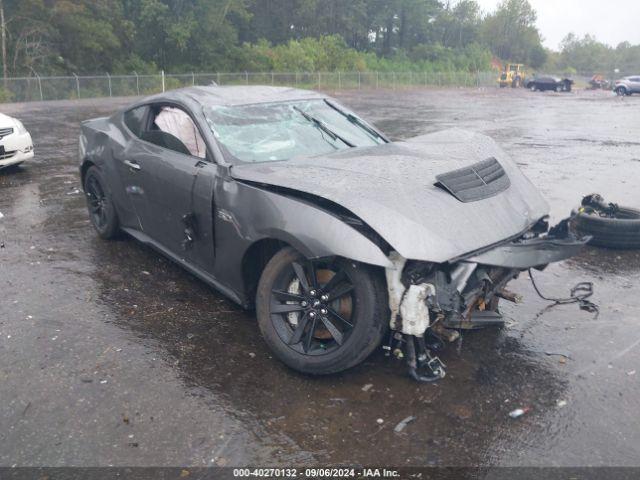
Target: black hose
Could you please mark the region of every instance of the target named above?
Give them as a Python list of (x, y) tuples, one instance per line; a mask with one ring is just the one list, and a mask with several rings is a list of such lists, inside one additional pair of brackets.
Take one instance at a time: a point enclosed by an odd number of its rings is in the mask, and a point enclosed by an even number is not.
[(437, 381), (441, 379), (441, 377), (437, 375), (429, 376), (424, 375), (420, 375), (417, 371), (417, 360), (415, 348), (414, 340), (413, 336), (407, 335), (407, 349), (408, 361), (409, 369), (408, 367), (409, 374), (413, 379), (419, 382), (426, 383), (432, 383)]
[(543, 295), (536, 284), (532, 273), (532, 269), (527, 270), (534, 289), (540, 298), (554, 303), (550, 307), (567, 304), (577, 303), (581, 309), (595, 314), (596, 319), (599, 314), (599, 306), (593, 302), (588, 300), (594, 293), (592, 282), (580, 282), (573, 287), (570, 292), (570, 297), (562, 298), (557, 298), (547, 297)]

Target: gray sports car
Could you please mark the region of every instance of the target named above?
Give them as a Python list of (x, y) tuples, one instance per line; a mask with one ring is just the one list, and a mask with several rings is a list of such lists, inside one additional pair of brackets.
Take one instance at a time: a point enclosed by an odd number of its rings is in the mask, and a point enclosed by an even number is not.
[(572, 237), (564, 222), (549, 231), (547, 202), (504, 152), (487, 136), (452, 129), (393, 143), (375, 127), (325, 94), (288, 88), (211, 86), (181, 89), (150, 97), (110, 116), (83, 122), (80, 139), (80, 171), (91, 220), (99, 235), (107, 240), (122, 231), (153, 247), (242, 306), (256, 309), (259, 327), (267, 344), (284, 363), (302, 372), (322, 375), (343, 370), (362, 362), (390, 333), (387, 349), (407, 359), (412, 377), (427, 382), (445, 375), (442, 363), (431, 354), (461, 329), (500, 324), (499, 299), (517, 300), (504, 286), (522, 271), (573, 256), (586, 241)]

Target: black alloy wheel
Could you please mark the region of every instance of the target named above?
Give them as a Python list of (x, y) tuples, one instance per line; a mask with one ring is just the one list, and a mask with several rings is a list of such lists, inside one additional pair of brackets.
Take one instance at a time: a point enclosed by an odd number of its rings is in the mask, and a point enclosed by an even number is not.
[(360, 362), (380, 343), (387, 321), (386, 292), (379, 272), (367, 266), (338, 258), (315, 260), (306, 259), (292, 248), (285, 248), (276, 254), (267, 265), (261, 278), (256, 301), (259, 325), (266, 341), (280, 359), (293, 368), (308, 373), (322, 374), (343, 370)]
[(276, 329), (289, 346), (308, 355), (320, 355), (328, 353), (340, 347), (348, 337), (354, 328), (353, 302), (352, 293), (355, 287), (343, 267), (316, 263), (308, 259), (303, 262), (291, 262), (291, 272), (285, 273), (271, 291), (270, 313)]

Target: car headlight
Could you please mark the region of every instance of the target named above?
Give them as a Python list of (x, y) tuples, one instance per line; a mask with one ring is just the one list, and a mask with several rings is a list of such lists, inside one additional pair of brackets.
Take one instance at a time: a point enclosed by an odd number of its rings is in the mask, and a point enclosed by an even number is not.
[(27, 133), (27, 131), (26, 129), (20, 120), (14, 119), (14, 123), (16, 127), (17, 133), (22, 135), (23, 134)]

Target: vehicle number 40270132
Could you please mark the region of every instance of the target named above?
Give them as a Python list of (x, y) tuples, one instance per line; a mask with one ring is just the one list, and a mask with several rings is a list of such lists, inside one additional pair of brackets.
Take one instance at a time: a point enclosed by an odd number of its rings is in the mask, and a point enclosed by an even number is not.
[(233, 477), (252, 477), (275, 478), (377, 478), (396, 478), (400, 476), (397, 470), (381, 468), (365, 468), (361, 469), (347, 468), (307, 468), (303, 469), (291, 468), (237, 468), (233, 470)]

